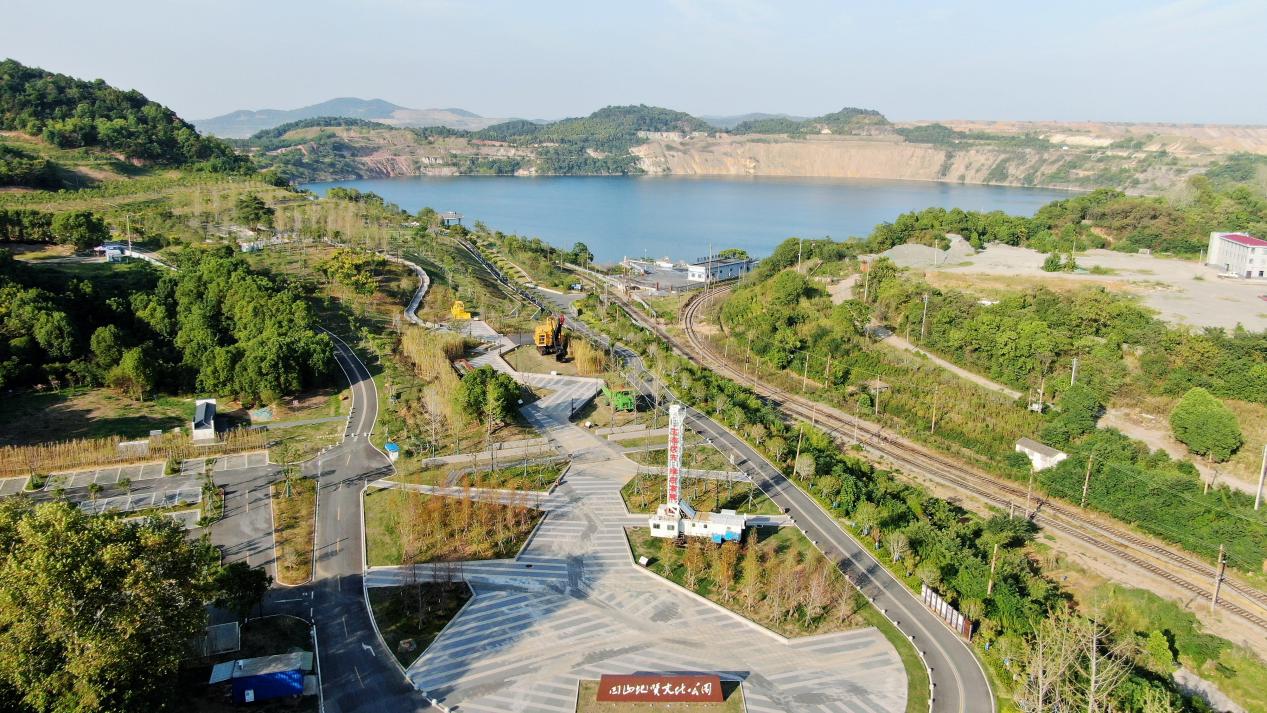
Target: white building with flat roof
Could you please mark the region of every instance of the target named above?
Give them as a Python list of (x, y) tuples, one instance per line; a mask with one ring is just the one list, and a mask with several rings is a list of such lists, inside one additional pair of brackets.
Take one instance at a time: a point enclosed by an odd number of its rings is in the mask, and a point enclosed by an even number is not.
[(1245, 278), (1267, 278), (1267, 241), (1244, 233), (1211, 232), (1206, 264), (1220, 269), (1224, 274), (1233, 274)]
[(754, 260), (747, 258), (715, 258), (701, 258), (688, 265), (688, 280), (694, 282), (707, 282), (737, 278), (748, 272)]

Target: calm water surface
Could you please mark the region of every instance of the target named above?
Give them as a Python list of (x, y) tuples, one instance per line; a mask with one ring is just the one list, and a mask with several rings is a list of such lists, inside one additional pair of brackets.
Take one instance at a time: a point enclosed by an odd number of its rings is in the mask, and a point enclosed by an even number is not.
[(492, 229), (539, 238), (565, 248), (584, 241), (601, 261), (615, 261), (626, 255), (691, 259), (721, 248), (740, 247), (755, 256), (768, 255), (779, 242), (791, 236), (844, 238), (867, 235), (875, 224), (892, 220), (903, 212), (935, 206), (1031, 215), (1043, 204), (1072, 194), (1052, 190), (921, 182), (832, 179), (649, 177), (438, 177), (424, 176), (317, 183), (304, 186), (321, 194), (335, 185), (373, 192), (413, 213), (424, 206), (463, 213), (467, 226), (479, 219)]

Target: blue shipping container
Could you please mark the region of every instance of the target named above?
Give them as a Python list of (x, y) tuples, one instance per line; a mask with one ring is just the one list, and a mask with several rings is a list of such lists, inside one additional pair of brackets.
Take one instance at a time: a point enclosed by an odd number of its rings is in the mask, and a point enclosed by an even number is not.
[(233, 701), (239, 704), (247, 702), (247, 691), (253, 691), (252, 700), (257, 702), (290, 696), (300, 696), (303, 692), (303, 681), (304, 675), (301, 670), (297, 670), (275, 672), (233, 679)]

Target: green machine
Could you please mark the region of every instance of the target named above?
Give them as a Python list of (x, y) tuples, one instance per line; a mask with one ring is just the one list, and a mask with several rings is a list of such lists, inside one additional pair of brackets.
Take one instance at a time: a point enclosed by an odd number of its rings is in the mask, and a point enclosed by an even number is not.
[(609, 403), (614, 411), (629, 411), (631, 412), (636, 410), (636, 400), (633, 394), (626, 390), (613, 390), (606, 384), (603, 388), (603, 392)]

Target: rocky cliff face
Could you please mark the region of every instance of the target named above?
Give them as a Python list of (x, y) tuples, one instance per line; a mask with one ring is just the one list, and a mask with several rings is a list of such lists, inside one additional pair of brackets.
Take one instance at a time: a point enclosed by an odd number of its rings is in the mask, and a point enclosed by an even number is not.
[[(643, 171), (652, 175), (812, 177), (912, 180), (1085, 189), (1109, 186), (1137, 193), (1161, 193), (1202, 169), (1219, 155), (1207, 149), (1188, 152), (1140, 144), (1132, 148), (1117, 148), (1077, 135), (1010, 143), (1006, 140), (947, 145), (909, 142), (891, 131), (864, 136), (820, 135), (803, 136), (665, 133), (649, 134), (646, 142), (631, 149)], [(297, 130), (287, 136), (298, 143), (269, 154), (289, 154), (289, 163), (308, 169), (307, 179), (440, 175), (494, 170), (534, 176), (538, 147), (459, 137), (420, 137), (412, 132), (398, 129), (326, 128)]]
[(1034, 149), (981, 147), (963, 149), (907, 142), (896, 136), (861, 137), (817, 136), (802, 138), (724, 135), (719, 137), (657, 138), (633, 149), (643, 169), (650, 174), (858, 178), (938, 181), (1079, 188), (1109, 185), (1141, 192), (1163, 190), (1198, 170), (1203, 163), (1195, 160), (1159, 162), (1155, 153), (1140, 151), (1116, 151), (1100, 147)]

